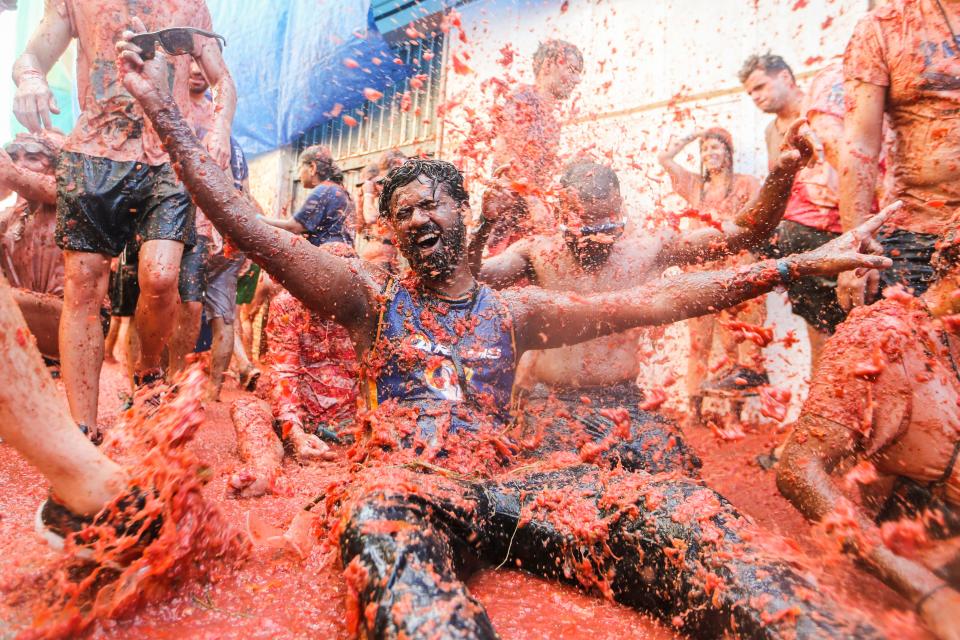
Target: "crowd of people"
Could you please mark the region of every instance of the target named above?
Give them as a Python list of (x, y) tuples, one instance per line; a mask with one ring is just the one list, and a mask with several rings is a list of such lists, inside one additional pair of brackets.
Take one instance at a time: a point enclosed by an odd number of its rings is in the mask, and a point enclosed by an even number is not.
[[(230, 130), (238, 96), (203, 0), (125, 2), (48, 1), (42, 21), (13, 68), (16, 118), (28, 129), (0, 150), (0, 189), (16, 193), (16, 203), (0, 215), (0, 377), (0, 437), (44, 474), (52, 490), (37, 512), (37, 528), (51, 544), (102, 554), (94, 531), (108, 526), (142, 556), (157, 537), (159, 512), (145, 510), (152, 493), (97, 447), (105, 436), (98, 403), (102, 364), (122, 351), (133, 407), (161, 407), (181, 396), (205, 323), (211, 328), (205, 399), (217, 403), (232, 360), (243, 396), (231, 411), (244, 470), (229, 478), (235, 498), (271, 492), (285, 446), (302, 465), (329, 462), (350, 466), (350, 481), (328, 489), (323, 533), (334, 540), (349, 584), (349, 631), (367, 638), (495, 638), (490, 618), (462, 581), (468, 566), (510, 558), (537, 575), (565, 580), (666, 619), (693, 637), (884, 637), (884, 628), (833, 600), (765, 541), (776, 540), (703, 482), (683, 430), (699, 426), (704, 395), (770, 393), (762, 340), (765, 294), (780, 287), (809, 330), (811, 387), (798, 419), (768, 458), (781, 492), (799, 511), (910, 603), (927, 629), (939, 639), (960, 638), (960, 234), (960, 37), (960, 1), (891, 0), (862, 16), (840, 62), (822, 68), (803, 89), (785, 59), (769, 52), (746, 59), (738, 79), (758, 109), (773, 116), (765, 131), (769, 170), (763, 180), (735, 172), (735, 141), (716, 125), (673, 140), (656, 157), (693, 213), (690, 226), (641, 230), (626, 212), (617, 170), (590, 155), (561, 159), (558, 109), (580, 83), (585, 56), (573, 43), (548, 39), (532, 56), (534, 83), (513, 88), (490, 114), (496, 136), (477, 217), (471, 214), (464, 173), (449, 161), (389, 151), (362, 172), (355, 199), (330, 148), (310, 145), (298, 155), (297, 179), (308, 196), (292, 215), (269, 216), (251, 196), (247, 160)], [(667, 417), (662, 391), (637, 383), (643, 359), (637, 331), (684, 320), (691, 327), (684, 424)], [(57, 108), (45, 75), (75, 38), (80, 117), (68, 135), (50, 126)], [(700, 170), (689, 170), (678, 156), (697, 143)], [(714, 336), (720, 338), (724, 366), (711, 367)], [(61, 376), (66, 400), (51, 382), (51, 373)]]

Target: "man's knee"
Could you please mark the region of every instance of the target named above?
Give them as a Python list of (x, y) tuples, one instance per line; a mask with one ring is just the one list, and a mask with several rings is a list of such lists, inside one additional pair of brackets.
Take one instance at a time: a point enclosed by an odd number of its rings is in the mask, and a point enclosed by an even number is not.
[(181, 243), (168, 240), (155, 240), (144, 243), (140, 251), (138, 272), (141, 295), (156, 297), (165, 297), (175, 295), (177, 290), (183, 247)]
[(65, 253), (64, 272), (64, 304), (72, 308), (99, 307), (106, 293), (109, 271), (109, 259), (105, 256), (98, 254), (75, 252), (69, 252)]

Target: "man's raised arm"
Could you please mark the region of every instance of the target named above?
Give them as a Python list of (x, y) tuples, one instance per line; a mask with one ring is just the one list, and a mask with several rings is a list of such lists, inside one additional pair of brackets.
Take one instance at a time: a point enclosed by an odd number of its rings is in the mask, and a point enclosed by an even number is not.
[(665, 240), (657, 260), (663, 267), (707, 261), (725, 256), (742, 250), (759, 248), (775, 230), (785, 211), (796, 173), (817, 155), (816, 140), (809, 134), (800, 134), (800, 128), (807, 122), (801, 119), (794, 122), (785, 136), (785, 149), (765, 180), (758, 195), (750, 204), (740, 211), (733, 221), (724, 222), (720, 229), (709, 227), (680, 234)]
[(43, 18), (28, 42), (23, 52), (13, 65), (12, 78), (17, 87), (14, 99), (13, 111), (16, 118), (31, 132), (38, 132), (43, 128), (48, 128), (52, 126), (50, 113), (59, 114), (60, 112), (46, 79), (47, 74), (61, 54), (65, 51), (71, 40), (70, 25), (66, 15), (62, 15), (56, 3), (46, 2)]
[(125, 68), (124, 85), (141, 104), (161, 138), (180, 176), (194, 200), (216, 227), (240, 249), (248, 254), (308, 307), (335, 320), (357, 334), (362, 335), (372, 321), (370, 312), (376, 289), (357, 262), (339, 257), (312, 245), (304, 239), (257, 220), (255, 207), (234, 188), (232, 179), (227, 177), (198, 141), (170, 95), (159, 88), (169, 86), (161, 76), (167, 70), (161, 53), (145, 64), (139, 56), (139, 48), (126, 41), (118, 43)]
[(778, 285), (799, 277), (815, 275), (827, 276), (851, 269), (890, 267), (891, 261), (883, 256), (859, 254), (858, 250), (864, 240), (876, 231), (889, 214), (900, 203), (896, 203), (856, 229), (846, 233), (810, 252), (794, 255), (775, 261), (769, 260), (730, 270), (682, 274), (635, 288), (613, 293), (584, 296), (530, 288), (504, 294), (513, 314), (519, 350), (552, 348), (577, 343), (640, 326), (667, 324), (688, 318), (715, 312), (768, 292)]

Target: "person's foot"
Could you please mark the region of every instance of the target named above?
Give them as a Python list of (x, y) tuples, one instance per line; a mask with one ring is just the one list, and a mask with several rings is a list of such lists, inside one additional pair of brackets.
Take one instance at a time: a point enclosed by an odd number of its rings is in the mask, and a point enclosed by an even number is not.
[(98, 425), (92, 429), (86, 425), (78, 422), (78, 427), (81, 432), (90, 439), (93, 444), (99, 446), (103, 441), (103, 432)]
[(291, 429), (288, 439), (288, 442), (297, 460), (301, 463), (318, 460), (324, 460), (329, 461), (335, 459), (336, 455), (327, 444), (320, 440), (316, 435), (308, 434), (298, 428)]
[(738, 366), (721, 378), (705, 382), (701, 387), (705, 393), (717, 395), (734, 395), (755, 390), (758, 387), (769, 384), (769, 379), (766, 372), (761, 372), (742, 366)]
[(145, 405), (158, 406), (163, 396), (164, 377), (164, 373), (161, 369), (157, 368), (133, 374), (134, 388), (133, 398), (135, 403), (139, 403)]
[(139, 548), (144, 547), (155, 539), (159, 532), (161, 524), (161, 518), (145, 519), (142, 515), (147, 498), (139, 488), (133, 487), (125, 495), (106, 507), (97, 514), (90, 516), (76, 514), (51, 495), (38, 508), (35, 519), (35, 527), (37, 532), (52, 549), (63, 550), (68, 537), (75, 536), (74, 541), (77, 545), (77, 555), (86, 558), (92, 557), (92, 547), (97, 538), (94, 532), (84, 534), (85, 530), (93, 526), (112, 528), (118, 537), (139, 535)]
[(759, 455), (754, 459), (762, 469), (768, 471), (774, 468), (779, 461), (776, 448), (772, 448), (768, 453)]
[(255, 391), (257, 384), (262, 373), (255, 367), (251, 367), (239, 373), (239, 384), (240, 388), (246, 391), (251, 392)]

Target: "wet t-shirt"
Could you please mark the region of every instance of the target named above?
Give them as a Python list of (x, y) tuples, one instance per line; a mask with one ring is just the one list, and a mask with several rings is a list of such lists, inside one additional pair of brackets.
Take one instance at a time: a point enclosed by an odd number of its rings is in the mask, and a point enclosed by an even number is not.
[[(955, 445), (960, 438), (960, 379), (948, 348), (946, 335), (916, 298), (882, 300), (872, 306), (855, 309), (826, 344), (802, 412), (815, 415), (848, 429), (862, 453), (881, 473), (909, 478), (926, 484), (940, 480), (948, 466)], [(960, 465), (956, 465), (946, 483), (947, 500), (960, 505)]]
[[(839, 175), (825, 159), (811, 167), (804, 167), (796, 176), (783, 218), (815, 229), (837, 233), (842, 231), (839, 214)], [(821, 114), (842, 120), (844, 115), (844, 82), (842, 66), (838, 63), (826, 67), (814, 77), (806, 95), (802, 113), (808, 118), (815, 114)]]
[(420, 291), (414, 285), (400, 281), (393, 281), (387, 285), (375, 342), (364, 364), (368, 406), (373, 409), (392, 399), (402, 406), (419, 408), (423, 416), (430, 415), (446, 423), (444, 431), (475, 430), (478, 423), (491, 418), (501, 425), (508, 423), (516, 366), (513, 327), (509, 312), (497, 293), (487, 286), (480, 286), (470, 295), (458, 300), (446, 299)]
[[(905, 206), (889, 218), (888, 224), (912, 232), (939, 234), (948, 218), (960, 204), (960, 42), (955, 40), (935, 0), (891, 0), (861, 18), (847, 47), (844, 60), (844, 74), (847, 81), (855, 80), (887, 88), (887, 110), (894, 133), (891, 166), (895, 197), (904, 201)], [(955, 30), (960, 28), (960, 13), (951, 2), (942, 2)]]
[(316, 246), (332, 242), (340, 242), (353, 245), (353, 237), (348, 225), (348, 221), (353, 213), (354, 207), (349, 195), (344, 188), (333, 183), (324, 183), (317, 186), (311, 193), (300, 210), (295, 213), (294, 219), (304, 227), (307, 239)]
[(11, 286), (36, 292), (63, 296), (64, 276), (64, 262), (62, 250), (56, 245), (55, 237), (56, 219), (56, 207), (52, 205), (31, 203), (21, 197), (10, 209), (0, 213), (0, 270)]
[[(115, 45), (124, 30), (132, 28), (132, 17), (140, 17), (149, 32), (172, 27), (193, 27), (209, 31), (212, 27), (210, 15), (203, 0), (49, 0), (70, 24), (71, 35), (77, 39), (77, 85), (81, 114), (62, 149), (117, 161), (140, 161), (150, 165), (160, 165), (169, 161), (156, 133), (137, 102), (124, 88), (118, 72)], [(191, 55), (167, 56), (172, 97), (184, 111), (189, 102), (188, 84)]]

